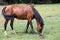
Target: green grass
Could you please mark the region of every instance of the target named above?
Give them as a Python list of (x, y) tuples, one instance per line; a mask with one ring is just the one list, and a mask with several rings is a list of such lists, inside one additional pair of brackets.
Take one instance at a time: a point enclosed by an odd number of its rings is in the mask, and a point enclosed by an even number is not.
[[(45, 25), (44, 26), (43, 35), (44, 33), (44, 40), (60, 40), (60, 4), (44, 4), (42, 5), (35, 5), (35, 7), (39, 12), (42, 17), (43, 17)], [(22, 20), (15, 19), (14, 24), (14, 28), (17, 33), (17, 35), (15, 35), (11, 33), (11, 29), (9, 25), (9, 23), (7, 29), (8, 37), (5, 37), (3, 31), (4, 31), (3, 27), (4, 29), (3, 25), (4, 23), (4, 19), (2, 15), (0, 15), (0, 40), (39, 40), (40, 39), (38, 33), (33, 35), (34, 34), (27, 34), (23, 33), (26, 27), (27, 21), (26, 20), (22, 21)], [(33, 24), (35, 32), (37, 32), (37, 29), (36, 22), (37, 21), (33, 20)], [(29, 28), (29, 33), (31, 29), (32, 28)], [(0, 6), (1, 9), (3, 6)]]

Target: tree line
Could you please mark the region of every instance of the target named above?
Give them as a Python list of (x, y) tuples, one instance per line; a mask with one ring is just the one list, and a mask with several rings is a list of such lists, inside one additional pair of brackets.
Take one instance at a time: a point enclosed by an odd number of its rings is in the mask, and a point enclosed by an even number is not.
[(29, 3), (38, 4), (49, 3), (60, 3), (60, 0), (0, 0), (0, 3), (5, 3), (10, 4), (21, 3)]

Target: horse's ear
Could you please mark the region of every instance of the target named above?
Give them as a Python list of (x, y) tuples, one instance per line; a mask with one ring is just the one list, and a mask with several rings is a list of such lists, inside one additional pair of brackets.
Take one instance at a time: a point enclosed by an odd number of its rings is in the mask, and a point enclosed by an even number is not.
[(34, 9), (34, 4), (26, 4), (32, 6)]

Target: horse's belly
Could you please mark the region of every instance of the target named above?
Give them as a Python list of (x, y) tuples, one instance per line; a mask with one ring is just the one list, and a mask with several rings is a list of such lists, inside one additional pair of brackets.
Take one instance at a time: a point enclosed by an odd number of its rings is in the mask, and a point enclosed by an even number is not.
[(28, 20), (25, 18), (15, 18), (17, 19), (24, 20)]
[(25, 16), (18, 16), (15, 18), (23, 20), (27, 20), (27, 17)]
[(15, 19), (24, 20), (28, 20), (26, 19), (17, 18)]

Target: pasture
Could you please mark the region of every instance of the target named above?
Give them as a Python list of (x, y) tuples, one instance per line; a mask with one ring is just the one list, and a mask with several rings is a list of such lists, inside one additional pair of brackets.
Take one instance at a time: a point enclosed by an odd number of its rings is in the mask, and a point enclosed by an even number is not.
[[(44, 39), (42, 40), (60, 40), (60, 4), (44, 4), (40, 5), (34, 5), (34, 6), (39, 12), (42, 17), (43, 17), (45, 25), (44, 26), (43, 32), (44, 36)], [(27, 21), (28, 20), (21, 20), (15, 19), (14, 24), (14, 28), (17, 33), (17, 35), (12, 34), (11, 31), (10, 25), (8, 24), (7, 30), (8, 36), (6, 36), (8, 37), (4, 36), (4, 19), (1, 13), (1, 11), (4, 6), (0, 6), (0, 40), (40, 40), (39, 34), (37, 32), (37, 27), (35, 19), (31, 22), (33, 22), (34, 29), (36, 33), (37, 34), (31, 34), (30, 32), (31, 28), (29, 26), (29, 33), (27, 34), (24, 33), (26, 27)]]

